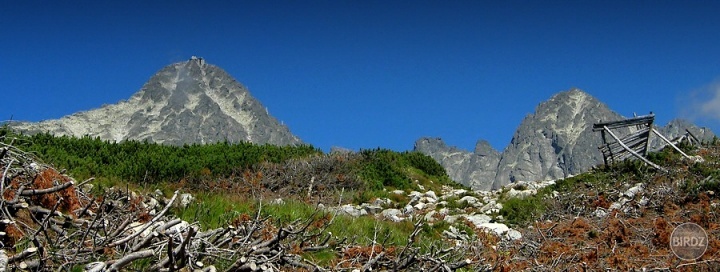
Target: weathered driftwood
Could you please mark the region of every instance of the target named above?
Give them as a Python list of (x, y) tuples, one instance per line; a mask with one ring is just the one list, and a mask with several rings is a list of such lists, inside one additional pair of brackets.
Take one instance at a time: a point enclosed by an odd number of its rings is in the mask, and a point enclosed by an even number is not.
[(155, 254), (153, 250), (149, 249), (150, 250), (145, 250), (131, 253), (119, 259), (114, 262), (108, 267), (108, 271), (118, 271), (132, 262), (139, 259), (146, 258), (153, 256)]
[(73, 186), (74, 182), (70, 181), (50, 188), (44, 189), (29, 189), (20, 191), (20, 196), (32, 196), (46, 194), (62, 191), (63, 190)]
[(0, 271), (7, 271), (9, 260), (5, 250), (4, 249), (0, 249)]

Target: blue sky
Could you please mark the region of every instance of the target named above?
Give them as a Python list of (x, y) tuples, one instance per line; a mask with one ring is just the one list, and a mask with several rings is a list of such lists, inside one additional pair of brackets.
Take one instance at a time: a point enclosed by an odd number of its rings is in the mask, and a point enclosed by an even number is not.
[(328, 151), (332, 145), (354, 149), (379, 147), (409, 151), (418, 137), (440, 137), (448, 144), (472, 151), (478, 139), (485, 139), (502, 151), (523, 118), (555, 93), (577, 87), (593, 95), (624, 116), (655, 112), (661, 125), (678, 116), (687, 118), (720, 132), (720, 1), (375, 1), (4, 1), (0, 16), (0, 120), (47, 120), (127, 99), (162, 67), (197, 55), (229, 72), (302, 140)]

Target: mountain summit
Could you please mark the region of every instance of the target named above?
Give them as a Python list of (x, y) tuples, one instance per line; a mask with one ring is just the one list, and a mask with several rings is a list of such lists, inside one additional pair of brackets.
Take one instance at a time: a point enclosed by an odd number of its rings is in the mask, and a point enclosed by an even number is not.
[[(625, 118), (597, 99), (579, 89), (573, 89), (559, 93), (537, 106), (535, 113), (526, 116), (517, 129), (510, 143), (501, 154), (480, 140), (473, 153), (448, 146), (438, 138), (422, 138), (415, 142), (415, 150), (430, 156), (440, 163), (454, 180), (479, 190), (498, 189), (507, 184), (519, 181), (534, 181), (558, 179), (581, 173), (603, 162), (602, 155), (597, 148), (603, 143), (598, 133), (592, 131), (593, 123), (621, 120)], [(681, 120), (673, 120), (667, 126), (657, 129), (666, 137), (673, 138), (684, 134), (686, 129), (702, 140), (710, 140), (715, 136), (709, 129), (699, 128), (689, 122)], [(651, 136), (651, 147), (660, 147), (657, 137)], [(631, 131), (617, 132), (622, 135)]]
[(602, 156), (597, 147), (602, 144), (601, 139), (592, 129), (592, 124), (602, 121), (622, 120), (622, 116), (614, 112), (606, 105), (590, 95), (578, 89), (573, 89), (568, 91), (559, 93), (539, 105), (534, 114), (529, 115), (523, 120), (503, 153), (493, 187), (496, 188), (519, 180), (528, 181), (538, 179), (556, 179), (579, 173), (588, 169), (602, 161)]
[(147, 140), (151, 142), (174, 145), (197, 143), (210, 143), (223, 141), (234, 142), (246, 141), (259, 144), (288, 145), (301, 144), (300, 140), (290, 132), (288, 128), (277, 121), (258, 100), (252, 97), (247, 89), (219, 67), (205, 63), (202, 58), (192, 57), (190, 60), (166, 66), (149, 79), (140, 90), (128, 100), (96, 109), (77, 113), (54, 120), (48, 120), (36, 123), (15, 123), (10, 125), (15, 129), (27, 133), (34, 133), (46, 131), (56, 135), (86, 136), (99, 137), (104, 140), (119, 141), (128, 139)]

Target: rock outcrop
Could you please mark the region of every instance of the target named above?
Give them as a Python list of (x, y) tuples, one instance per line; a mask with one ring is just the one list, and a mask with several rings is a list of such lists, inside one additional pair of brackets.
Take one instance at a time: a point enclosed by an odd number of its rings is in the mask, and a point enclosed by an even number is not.
[(441, 164), (446, 170), (450, 178), (456, 181), (467, 181), (464, 184), (476, 189), (483, 190), (490, 190), (493, 184), (484, 182), (488, 180), (494, 180), (497, 167), (501, 157), (499, 152), (492, 148), (487, 141), (478, 141), (474, 152), (470, 152), (446, 145), (440, 138), (422, 138), (416, 142), (414, 149), (430, 156)]

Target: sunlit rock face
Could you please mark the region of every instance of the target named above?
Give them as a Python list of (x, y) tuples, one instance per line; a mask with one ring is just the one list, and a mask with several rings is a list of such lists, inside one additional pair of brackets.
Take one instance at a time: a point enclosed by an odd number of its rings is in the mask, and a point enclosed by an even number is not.
[(494, 183), (492, 188), (499, 188), (512, 182), (519, 181), (549, 180), (561, 178), (582, 172), (602, 162), (602, 155), (597, 148), (602, 144), (602, 139), (592, 129), (592, 125), (601, 121), (621, 120), (623, 117), (609, 109), (606, 105), (588, 94), (578, 89), (559, 93), (537, 107), (535, 113), (527, 116), (522, 122), (516, 131), (510, 144), (503, 152)]
[(26, 133), (49, 132), (58, 136), (62, 135), (99, 137), (104, 140), (119, 141), (130, 139), (173, 145), (212, 143), (225, 141), (232, 142), (246, 141), (259, 144), (290, 145), (301, 144), (300, 139), (292, 134), (288, 128), (272, 117), (261, 103), (250, 95), (249, 91), (221, 68), (206, 63), (203, 59), (194, 57), (190, 60), (166, 66), (150, 78), (141, 89), (126, 101), (87, 111), (77, 113), (54, 120), (48, 120), (36, 123), (12, 123), (13, 128)]

